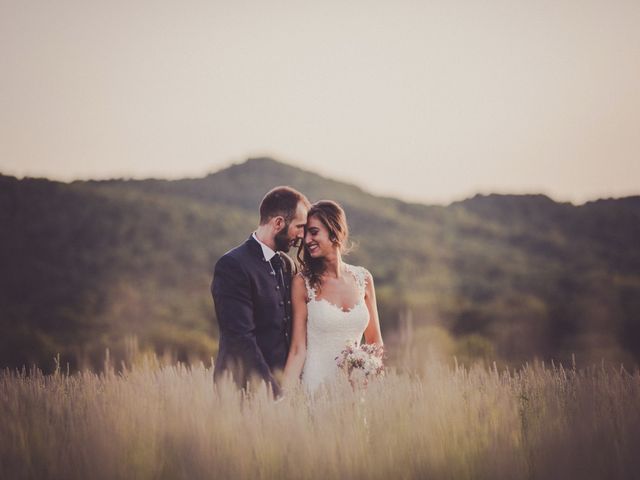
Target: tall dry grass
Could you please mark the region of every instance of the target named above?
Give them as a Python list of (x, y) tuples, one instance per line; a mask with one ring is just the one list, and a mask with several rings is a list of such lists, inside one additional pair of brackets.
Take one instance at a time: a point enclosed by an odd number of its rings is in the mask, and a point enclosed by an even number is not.
[(390, 372), (383, 380), (372, 383), (365, 392), (351, 390), (345, 381), (309, 400), (301, 391), (290, 393), (282, 402), (272, 402), (265, 389), (243, 396), (230, 386), (213, 389), (211, 368), (203, 366), (161, 365), (157, 359), (150, 358), (118, 374), (108, 367), (102, 374), (86, 372), (69, 375), (59, 371), (49, 377), (37, 371), (0, 373), (0, 477), (4, 479), (55, 479), (289, 478), (310, 479), (343, 478), (545, 479), (636, 478), (640, 477), (640, 374), (599, 368), (578, 371), (535, 364), (514, 372), (483, 368), (452, 368), (435, 361), (421, 366), (421, 374)]

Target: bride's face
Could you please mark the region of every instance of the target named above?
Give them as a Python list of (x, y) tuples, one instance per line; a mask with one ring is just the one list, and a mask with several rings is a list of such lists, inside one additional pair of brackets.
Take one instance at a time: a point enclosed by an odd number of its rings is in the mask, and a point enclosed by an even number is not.
[(328, 228), (315, 216), (311, 216), (308, 220), (306, 227), (305, 235), (304, 239), (306, 248), (309, 254), (313, 258), (319, 258), (324, 257), (336, 251), (338, 247), (331, 241)]

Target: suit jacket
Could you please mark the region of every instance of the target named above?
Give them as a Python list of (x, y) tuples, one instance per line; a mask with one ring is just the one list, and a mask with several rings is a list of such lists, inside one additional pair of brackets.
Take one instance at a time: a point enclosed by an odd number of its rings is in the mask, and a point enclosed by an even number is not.
[(214, 370), (214, 380), (217, 381), (227, 372), (231, 373), (238, 386), (244, 387), (251, 376), (257, 375), (271, 385), (275, 395), (279, 395), (280, 388), (273, 375), (275, 370), (284, 368), (289, 349), (292, 319), (291, 308), (291, 280), (294, 268), (293, 263), (289, 257), (282, 255), (285, 267), (284, 281), (285, 288), (281, 287), (273, 271), (271, 263), (264, 258), (261, 246), (251, 235), (247, 241), (223, 255), (216, 264), (211, 288), (220, 333), (219, 342), (219, 350)]

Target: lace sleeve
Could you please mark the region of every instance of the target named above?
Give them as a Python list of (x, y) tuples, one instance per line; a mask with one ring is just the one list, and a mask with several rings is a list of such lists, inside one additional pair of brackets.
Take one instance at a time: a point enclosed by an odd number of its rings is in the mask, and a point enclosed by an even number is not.
[(361, 266), (362, 284), (363, 289), (366, 289), (368, 282), (369, 284), (369, 279), (373, 277), (371, 274), (366, 268), (362, 267)]
[(358, 267), (352, 266), (354, 267), (349, 267), (350, 271), (351, 271), (355, 278), (362, 295), (366, 294), (365, 293), (367, 282), (367, 278), (369, 278), (370, 274), (366, 268), (358, 266)]
[(307, 293), (307, 298), (308, 296), (309, 301), (315, 300), (316, 294), (315, 289), (312, 288), (310, 284), (309, 279), (305, 276), (301, 274), (305, 284)]

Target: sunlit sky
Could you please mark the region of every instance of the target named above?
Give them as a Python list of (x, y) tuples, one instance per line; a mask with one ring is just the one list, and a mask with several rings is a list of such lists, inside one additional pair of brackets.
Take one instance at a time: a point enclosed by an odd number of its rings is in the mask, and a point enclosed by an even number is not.
[(294, 165), (358, 185), (372, 192), (426, 203), (448, 203), (480, 192), (545, 193), (557, 200), (580, 202), (600, 197), (640, 194), (640, 3), (636, 0), (427, 1), (270, 1), (67, 0), (0, 0), (0, 172), (20, 176), (42, 176), (62, 180), (115, 177), (198, 177), (253, 156), (268, 155)]

